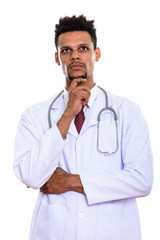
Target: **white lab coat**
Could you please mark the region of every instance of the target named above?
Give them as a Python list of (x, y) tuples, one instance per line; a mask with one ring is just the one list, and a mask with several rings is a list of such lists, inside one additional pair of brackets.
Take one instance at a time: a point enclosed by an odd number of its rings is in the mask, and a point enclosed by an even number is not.
[[(141, 239), (140, 227), (136, 201), (136, 198), (148, 195), (150, 193), (152, 184), (152, 155), (150, 147), (148, 128), (138, 106), (130, 101), (124, 98), (114, 96), (108, 93), (110, 107), (114, 108), (118, 116), (119, 151), (114, 154), (108, 155), (99, 152), (97, 148), (97, 118), (99, 111), (105, 106), (105, 99), (102, 91), (98, 88), (97, 97), (89, 111), (79, 135), (72, 120), (66, 139), (63, 140), (56, 124), (62, 115), (65, 109), (65, 104), (62, 94), (57, 100), (51, 110), (52, 129), (48, 130), (48, 124), (47, 115), (49, 106), (52, 100), (32, 106), (25, 111), (20, 120), (16, 137), (15, 146), (15, 152), (14, 171), (18, 178), (25, 184), (33, 188), (38, 189), (48, 180), (58, 166), (62, 168), (66, 171), (73, 174), (79, 174), (85, 191), (85, 195), (72, 191), (57, 195), (52, 194), (48, 195), (40, 193), (37, 201), (32, 220), (30, 235), (30, 240), (137, 240)], [(100, 144), (103, 149), (110, 147), (114, 148), (112, 141), (114, 142), (114, 123), (110, 113), (102, 116), (100, 136)], [(108, 140), (111, 139), (110, 146)]]

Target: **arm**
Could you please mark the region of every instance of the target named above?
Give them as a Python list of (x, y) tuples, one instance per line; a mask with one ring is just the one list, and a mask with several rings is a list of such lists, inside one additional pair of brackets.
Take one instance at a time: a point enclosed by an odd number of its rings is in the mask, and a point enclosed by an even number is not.
[(84, 191), (80, 178), (80, 176), (76, 174), (70, 174), (65, 171), (62, 169), (58, 167), (50, 178), (39, 190), (45, 194), (60, 194), (69, 191), (75, 191), (80, 193), (84, 193)]
[[(123, 119), (123, 126), (121, 134), (122, 134), (120, 141), (122, 164), (122, 169), (119, 171), (114, 171), (110, 173), (107, 173), (103, 171), (100, 173), (81, 175), (81, 179), (87, 199), (89, 204), (93, 204), (117, 200), (141, 197), (145, 196), (149, 194), (151, 190), (153, 177), (152, 154), (150, 145), (148, 128), (146, 123), (138, 107), (133, 107), (129, 110), (128, 108), (126, 111), (127, 121)], [(119, 159), (115, 159), (115, 161), (119, 161)]]
[(78, 82), (82, 82), (87, 81), (84, 79), (75, 79), (72, 83), (70, 87), (70, 96), (68, 105), (64, 113), (58, 123), (53, 125), (53, 127), (44, 134), (41, 125), (37, 120), (35, 124), (35, 119), (40, 112), (35, 113), (35, 109), (30, 110), (26, 110), (21, 119), (19, 123), (18, 129), (15, 142), (15, 154), (14, 169), (15, 173), (20, 180), (28, 186), (34, 188), (39, 188), (45, 184), (52, 175), (55, 170), (58, 166), (63, 150), (67, 143), (63, 139), (65, 138), (69, 128), (71, 122), (73, 118), (80, 110), (83, 104), (85, 105), (88, 101), (90, 93), (88, 88), (81, 86), (77, 86)]
[[(121, 171), (116, 171), (110, 174), (103, 171), (101, 173), (93, 174), (86, 174), (81, 176), (72, 174), (66, 174), (63, 179), (63, 173), (58, 181), (54, 181), (54, 176), (49, 180), (49, 184), (47, 184), (40, 190), (44, 193), (51, 193), (53, 194), (60, 193), (72, 190), (72, 191), (76, 191), (81, 193), (85, 193), (89, 204), (93, 204), (123, 199), (133, 198), (145, 196), (149, 194), (151, 190), (152, 184), (152, 155), (150, 147), (148, 128), (139, 110), (137, 110), (132, 117), (129, 118), (131, 121), (130, 125), (126, 124), (124, 127), (122, 142), (122, 153), (123, 167)], [(63, 172), (60, 168), (59, 170)]]
[[(84, 106), (88, 101), (90, 96), (90, 92), (88, 88), (86, 87), (81, 86), (77, 86), (78, 84), (79, 83), (87, 81), (84, 79), (74, 79), (69, 89), (69, 99), (67, 107), (64, 113), (61, 118), (58, 122), (57, 125), (63, 139), (65, 138), (72, 120), (75, 116), (81, 109), (83, 104)], [(80, 178), (80, 176), (75, 174), (69, 174), (62, 169), (61, 168), (57, 168), (53, 174), (49, 179), (40, 189), (44, 194), (58, 194), (63, 193), (67, 191), (74, 191), (82, 193), (84, 193), (82, 184)]]
[(80, 111), (82, 107), (83, 106), (87, 104), (90, 96), (90, 92), (88, 88), (83, 86), (77, 86), (84, 82), (86, 82), (86, 79), (76, 78), (78, 79), (74, 79), (71, 84), (68, 91), (69, 93), (69, 99), (67, 107), (64, 113), (61, 118), (58, 122), (57, 125), (59, 130), (61, 134), (63, 139), (65, 138), (68, 131), (70, 125), (73, 119)]
[[(31, 114), (30, 110), (26, 110), (22, 116), (18, 126), (18, 130), (16, 135), (15, 144), (15, 152), (14, 169), (15, 173), (20, 180), (25, 184), (35, 189), (40, 187), (49, 179), (53, 172), (57, 167), (63, 150), (66, 145), (66, 143), (62, 138), (55, 123), (52, 128), (44, 134), (40, 135), (40, 131), (41, 127), (34, 124), (34, 121)], [(37, 127), (39, 127), (39, 132), (37, 128)]]

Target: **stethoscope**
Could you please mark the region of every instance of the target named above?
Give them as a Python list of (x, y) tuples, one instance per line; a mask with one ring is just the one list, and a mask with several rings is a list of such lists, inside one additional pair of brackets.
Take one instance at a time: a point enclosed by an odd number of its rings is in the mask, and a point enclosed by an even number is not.
[[(105, 107), (102, 109), (100, 111), (97, 118), (98, 123), (97, 138), (97, 147), (100, 152), (106, 154), (113, 154), (117, 152), (119, 148), (118, 130), (118, 119), (117, 114), (114, 109), (108, 106), (108, 96), (105, 90), (102, 88), (98, 86), (103, 92), (105, 96)], [(115, 124), (115, 132), (116, 136), (115, 145), (115, 149), (113, 150), (105, 150), (105, 151), (100, 149), (100, 143), (99, 139), (100, 137), (100, 133), (99, 128), (100, 130), (100, 124), (102, 113), (106, 112), (104, 111), (110, 111), (112, 113), (114, 120)], [(48, 120), (49, 130), (52, 126), (51, 119), (51, 109), (53, 105), (60, 96), (64, 91), (64, 90), (57, 95), (51, 103), (48, 110)]]

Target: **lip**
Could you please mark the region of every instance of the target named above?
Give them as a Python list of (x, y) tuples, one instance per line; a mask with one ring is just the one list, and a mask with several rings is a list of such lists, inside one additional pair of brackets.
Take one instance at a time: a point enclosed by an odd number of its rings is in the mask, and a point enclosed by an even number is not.
[(79, 63), (71, 63), (68, 67), (68, 69), (79, 69), (84, 67), (84, 65)]
[(74, 69), (79, 69), (83, 67), (82, 65), (76, 64), (74, 65), (73, 65), (69, 68)]

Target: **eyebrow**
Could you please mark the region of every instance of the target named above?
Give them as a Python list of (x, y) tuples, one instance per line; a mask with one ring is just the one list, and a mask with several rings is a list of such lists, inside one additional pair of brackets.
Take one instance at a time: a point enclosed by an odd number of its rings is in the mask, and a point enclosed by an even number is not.
[[(87, 43), (81, 43), (83, 44), (79, 44), (78, 47), (85, 46), (89, 46), (89, 44)], [(66, 48), (73, 48), (70, 46), (62, 46), (61, 49)]]

